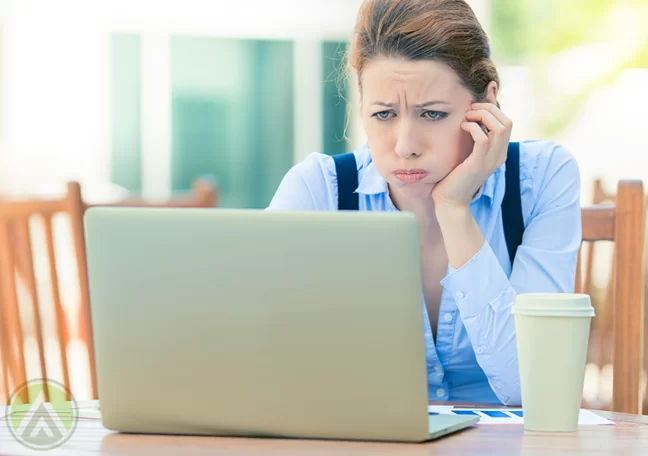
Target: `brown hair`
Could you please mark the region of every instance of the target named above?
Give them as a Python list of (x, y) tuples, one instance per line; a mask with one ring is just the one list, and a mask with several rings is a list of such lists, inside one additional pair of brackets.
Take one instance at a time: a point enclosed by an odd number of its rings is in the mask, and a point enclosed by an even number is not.
[(491, 59), (491, 51), (487, 36), (469, 5), (463, 0), (365, 0), (360, 8), (347, 59), (351, 67), (356, 70), (360, 86), (362, 72), (367, 62), (378, 57), (395, 57), (414, 61), (433, 60), (445, 63), (457, 73), (463, 84), (477, 100), (483, 101), (486, 96), (488, 84), (493, 81), (500, 85), (498, 73)]

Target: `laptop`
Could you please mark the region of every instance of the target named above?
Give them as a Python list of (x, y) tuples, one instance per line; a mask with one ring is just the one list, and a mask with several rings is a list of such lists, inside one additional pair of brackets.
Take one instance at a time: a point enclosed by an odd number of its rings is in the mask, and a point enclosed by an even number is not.
[(110, 430), (138, 433), (421, 442), (445, 435), (477, 423), (478, 417), (429, 414), (423, 332), (422, 292), (417, 221), (411, 213), (266, 211), (249, 209), (201, 209), (93, 207), (85, 213), (85, 230), (98, 385), (103, 425)]

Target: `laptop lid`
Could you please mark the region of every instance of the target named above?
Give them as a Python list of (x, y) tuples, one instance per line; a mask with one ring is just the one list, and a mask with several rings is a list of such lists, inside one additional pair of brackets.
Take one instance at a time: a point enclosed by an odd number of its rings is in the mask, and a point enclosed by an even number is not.
[(86, 239), (99, 394), (104, 425), (110, 429), (130, 432), (417, 441), (428, 439), (427, 389), (423, 333), (419, 244), (416, 219), (409, 213), (384, 213), (292, 212), (251, 210), (94, 207), (85, 216)]

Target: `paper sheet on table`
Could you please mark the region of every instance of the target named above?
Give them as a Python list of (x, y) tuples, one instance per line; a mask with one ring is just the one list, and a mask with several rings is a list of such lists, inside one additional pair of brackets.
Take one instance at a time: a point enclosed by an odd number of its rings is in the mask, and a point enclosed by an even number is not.
[[(478, 424), (523, 424), (523, 413), (522, 409), (494, 409), (472, 408), (463, 408), (448, 406), (429, 406), (427, 410), (431, 413), (448, 414), (475, 416), (479, 416), (480, 420)], [(615, 423), (600, 416), (590, 411), (581, 409), (579, 416), (579, 425), (583, 426), (602, 425), (614, 425)]]
[[(82, 420), (88, 419), (89, 420), (100, 420), (101, 416), (99, 408), (96, 401), (78, 401), (75, 408), (77, 417)], [(11, 415), (33, 416), (39, 413), (32, 410), (34, 404), (22, 404), (18, 405), (15, 405), (9, 409), (9, 407), (0, 406), (0, 422), (7, 414), (10, 409), (11, 411)], [(69, 416), (70, 418), (73, 416), (73, 412), (63, 412), (60, 410), (56, 413), (63, 417)]]

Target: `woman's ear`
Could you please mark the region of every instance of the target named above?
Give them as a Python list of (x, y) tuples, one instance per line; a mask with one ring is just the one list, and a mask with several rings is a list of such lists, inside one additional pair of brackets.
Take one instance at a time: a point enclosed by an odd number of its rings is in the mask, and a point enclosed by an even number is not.
[(486, 91), (486, 102), (489, 103), (499, 106), (497, 99), (498, 91), (498, 86), (497, 82), (493, 81), (491, 81), (488, 85)]

